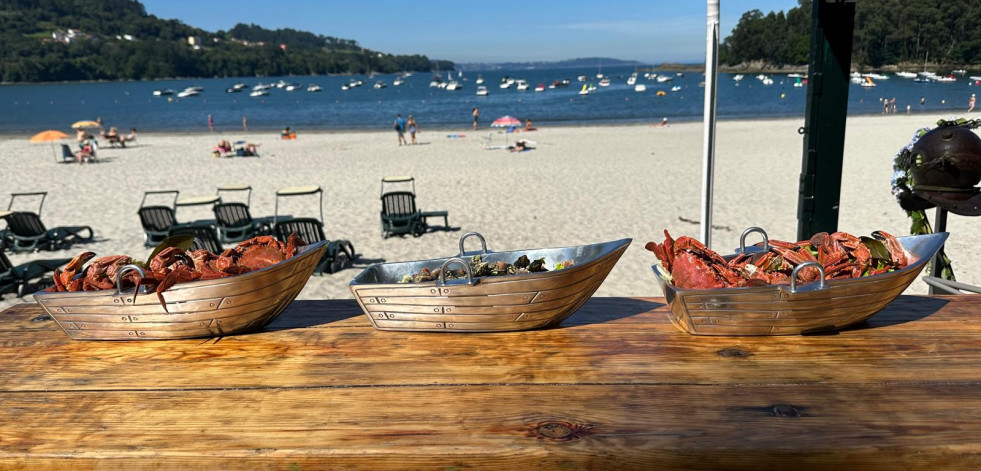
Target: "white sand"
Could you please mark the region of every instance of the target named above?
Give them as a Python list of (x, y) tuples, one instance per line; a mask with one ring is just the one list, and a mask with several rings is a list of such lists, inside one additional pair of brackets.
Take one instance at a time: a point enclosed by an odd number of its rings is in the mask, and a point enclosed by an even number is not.
[[(300, 133), (296, 141), (280, 141), (275, 133), (141, 134), (136, 146), (124, 149), (101, 148), (102, 164), (57, 164), (49, 144), (28, 144), (28, 136), (0, 137), (0, 187), (5, 192), (49, 191), (42, 217), (47, 226), (86, 224), (94, 227), (98, 241), (63, 251), (8, 255), (15, 264), (36, 258), (64, 258), (89, 249), (100, 255), (123, 254), (146, 258), (137, 211), (144, 190), (179, 189), (183, 197), (213, 195), (218, 185), (249, 184), (254, 188), (252, 215), (273, 215), (275, 189), (295, 185), (321, 185), (325, 191), (326, 236), (351, 240), (364, 262), (415, 260), (455, 255), (459, 236), (470, 230), (482, 232), (492, 251), (574, 245), (629, 237), (635, 240), (598, 292), (596, 296), (661, 296), (649, 268), (655, 258), (642, 247), (649, 240), (663, 241), (662, 231), (698, 237), (700, 212), (702, 123), (682, 123), (663, 128), (645, 126), (545, 127), (536, 132), (511, 135), (537, 141), (537, 149), (519, 154), (482, 148), (490, 129), (474, 132), (464, 129), (425, 132), (419, 135), (420, 145), (399, 148), (394, 132)], [(796, 236), (798, 187), (803, 141), (797, 130), (803, 119), (719, 122), (714, 211), (713, 248), (730, 254), (745, 226), (762, 226), (775, 239), (793, 240)], [(941, 115), (851, 117), (848, 122), (839, 229), (862, 235), (880, 229), (899, 235), (908, 234), (909, 222), (891, 194), (892, 157), (920, 126), (932, 126)], [(418, 205), (424, 210), (449, 210), (449, 222), (461, 231), (381, 239), (379, 224), (379, 180), (386, 175), (411, 175), (417, 178)], [(975, 220), (951, 215), (947, 226), (952, 236), (946, 247), (960, 281), (981, 283), (981, 265), (973, 258), (981, 239)], [(299, 299), (351, 298), (347, 284), (361, 269), (353, 268), (331, 275), (311, 277)], [(260, 142), (261, 158), (214, 159), (209, 152), (220, 138)], [(281, 211), (298, 216), (317, 216), (316, 199), (282, 199)], [(180, 221), (213, 217), (208, 207), (178, 209)], [(0, 307), (33, 300), (7, 294)], [(906, 293), (927, 293), (927, 285), (917, 280)], [(466, 138), (448, 139), (449, 133), (467, 133)], [(505, 136), (494, 131), (495, 142), (502, 145)]]

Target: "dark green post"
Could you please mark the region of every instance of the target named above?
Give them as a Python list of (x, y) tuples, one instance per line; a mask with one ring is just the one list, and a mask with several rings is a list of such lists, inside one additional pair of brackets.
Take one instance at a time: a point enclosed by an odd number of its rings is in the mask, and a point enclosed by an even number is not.
[(855, 11), (855, 0), (813, 0), (812, 28), (808, 86), (804, 132), (804, 151), (798, 203), (798, 240), (803, 240), (818, 232), (833, 232), (837, 230), (844, 142), (846, 125), (852, 42)]

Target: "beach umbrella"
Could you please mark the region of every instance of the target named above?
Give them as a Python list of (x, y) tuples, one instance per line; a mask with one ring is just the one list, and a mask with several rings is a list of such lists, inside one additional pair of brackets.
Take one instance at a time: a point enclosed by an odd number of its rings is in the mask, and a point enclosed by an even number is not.
[(711, 246), (713, 185), (717, 97), (717, 58), (719, 38), (719, 0), (707, 0), (707, 27), (705, 72), (706, 84), (704, 94), (703, 126), (704, 130), (703, 149), (703, 172), (701, 226), (701, 239), (707, 247)]
[(57, 130), (47, 130), (39, 133), (31, 137), (30, 140), (31, 143), (46, 142), (50, 142), (70, 138), (67, 134)]
[(35, 135), (30, 138), (30, 143), (51, 142), (52, 144), (52, 148), (55, 154), (57, 162), (59, 157), (58, 154), (57, 149), (54, 144), (56, 141), (69, 138), (69, 136), (61, 131), (53, 130), (46, 130)]
[(98, 122), (90, 120), (85, 120), (81, 121), (77, 121), (70, 126), (75, 129), (82, 128), (99, 127), (100, 125)]
[[(521, 124), (521, 121), (514, 117), (506, 115), (495, 120), (491, 123), (491, 127), (510, 128), (522, 125)], [(507, 144), (507, 131), (506, 134), (506, 146)]]

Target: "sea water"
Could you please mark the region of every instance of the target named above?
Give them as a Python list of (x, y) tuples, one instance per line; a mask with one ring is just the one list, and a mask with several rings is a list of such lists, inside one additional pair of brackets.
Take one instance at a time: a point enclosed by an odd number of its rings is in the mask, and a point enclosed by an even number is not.
[[(646, 91), (638, 92), (626, 82), (635, 67), (605, 68), (603, 72), (612, 81), (609, 87), (598, 86), (597, 70), (555, 69), (472, 71), (452, 75), (463, 87), (454, 91), (431, 87), (432, 73), (416, 73), (404, 79), (405, 84), (394, 86), (396, 75), (352, 76), (306, 76), (106, 82), (0, 86), (0, 133), (32, 133), (47, 129), (67, 130), (73, 121), (102, 119), (106, 126), (117, 126), (123, 134), (133, 127), (142, 132), (167, 131), (207, 131), (209, 114), (217, 131), (242, 130), (242, 117), (246, 115), (249, 130), (278, 130), (288, 126), (296, 130), (389, 130), (396, 114), (415, 116), (422, 129), (470, 130), (473, 107), (479, 108), (482, 128), (504, 114), (531, 120), (537, 126), (652, 123), (702, 120), (705, 76), (699, 72), (655, 72), (672, 78), (665, 82), (645, 78), (640, 71), (636, 83), (646, 85)], [(765, 85), (750, 73), (738, 82), (731, 73), (718, 75), (718, 115), (719, 119), (804, 118), (807, 86), (793, 86), (797, 80), (784, 74), (772, 74), (773, 85)], [(979, 85), (963, 77), (953, 83), (920, 83), (894, 76), (868, 89), (852, 83), (849, 89), (849, 114), (882, 114), (882, 100), (896, 98), (896, 113), (946, 110), (954, 114), (966, 112), (968, 98)], [(251, 87), (259, 83), (274, 83), (280, 80), (301, 85), (297, 91), (271, 87), (268, 96), (250, 97)], [(205, 87), (200, 95), (192, 97), (154, 96), (152, 91), (169, 88), (178, 92), (189, 86)], [(527, 80), (528, 90), (499, 87), (503, 77)], [(489, 96), (476, 96), (478, 73), (482, 76)], [(241, 81), (250, 87), (238, 93), (226, 93), (226, 89)], [(364, 81), (364, 86), (341, 90), (352, 78)], [(555, 80), (570, 79), (569, 87), (547, 88)], [(580, 96), (582, 85), (597, 85), (592, 93)], [(309, 83), (321, 86), (322, 92), (306, 92)], [(383, 80), (388, 87), (377, 89), (372, 85)], [(539, 83), (547, 87), (542, 93), (533, 91)], [(576, 81), (581, 74), (587, 77), (585, 82)]]

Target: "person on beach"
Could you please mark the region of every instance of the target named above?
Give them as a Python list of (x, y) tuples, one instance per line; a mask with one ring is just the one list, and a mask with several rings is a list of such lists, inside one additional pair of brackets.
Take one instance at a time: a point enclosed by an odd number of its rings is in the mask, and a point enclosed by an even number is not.
[(404, 135), (406, 127), (406, 121), (402, 117), (398, 113), (394, 122), (394, 128), (397, 133), (399, 146), (402, 146), (403, 144), (408, 145), (408, 143)]
[(479, 111), (477, 107), (472, 108), (473, 124), (473, 129), (477, 131), (478, 127)]
[(209, 114), (208, 117), (208, 121), (209, 131), (213, 132), (214, 130), (214, 125), (213, 118), (211, 114)]
[(530, 119), (526, 119), (526, 121), (525, 125), (523, 129), (525, 131), (535, 131), (538, 129), (533, 126), (531, 121)]
[(416, 134), (418, 130), (417, 124), (412, 115), (409, 115), (407, 123), (408, 129), (410, 136), (411, 144), (414, 145), (416, 144)]
[(288, 140), (292, 140), (296, 138), (296, 134), (294, 130), (293, 132), (288, 125), (281, 132), (281, 139)]
[(243, 115), (242, 118), (242, 123), (243, 129), (244, 131), (248, 131), (247, 123), (247, 119), (245, 115)]
[(894, 114), (895, 114), (897, 110), (896, 107), (896, 99), (894, 96), (889, 102), (891, 108), (891, 112)]
[(970, 98), (969, 99), (969, 104), (968, 102), (969, 107), (968, 112), (970, 112), (974, 110), (976, 103), (976, 99), (975, 94), (972, 94)]
[(884, 114), (888, 114), (889, 110), (889, 102), (887, 99), (883, 98), (882, 97), (883, 109), (882, 113)]
[(667, 117), (663, 117), (662, 121), (658, 124), (654, 123), (651, 124), (651, 126), (663, 127), (667, 127), (668, 125), (668, 119)]
[(94, 154), (94, 147), (92, 143), (89, 139), (85, 139), (80, 142), (80, 150), (74, 154), (79, 164), (83, 164), (87, 160), (91, 160)]
[(137, 131), (135, 128), (131, 128), (131, 130), (129, 134), (125, 136), (122, 136), (122, 141), (125, 142), (135, 141), (137, 136)]
[(923, 96), (922, 95), (920, 101), (920, 105), (922, 108), (925, 104), (925, 97)]

